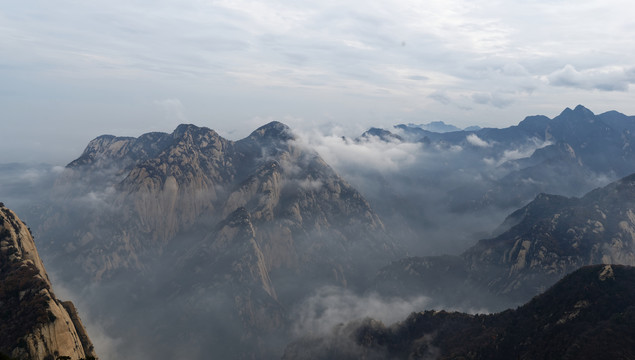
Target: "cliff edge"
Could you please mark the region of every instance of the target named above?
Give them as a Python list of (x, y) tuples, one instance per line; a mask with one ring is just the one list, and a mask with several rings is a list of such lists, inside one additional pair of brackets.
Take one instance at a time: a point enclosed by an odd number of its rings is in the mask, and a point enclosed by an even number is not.
[(72, 303), (59, 301), (53, 292), (51, 284), (38, 253), (29, 228), (10, 210), (0, 203), (0, 353), (21, 360), (45, 360), (62, 358), (75, 360), (96, 358), (93, 346), (84, 329)]

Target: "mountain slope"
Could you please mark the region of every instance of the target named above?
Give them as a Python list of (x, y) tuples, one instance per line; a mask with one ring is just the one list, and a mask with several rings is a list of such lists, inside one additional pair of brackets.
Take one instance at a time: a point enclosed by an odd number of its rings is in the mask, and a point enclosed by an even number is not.
[[(343, 252), (336, 250), (338, 256), (348, 254), (358, 247), (382, 256), (393, 249), (394, 245), (384, 241), (383, 224), (358, 192), (345, 182), (315, 153), (296, 144), (290, 130), (282, 123), (271, 123), (255, 131), (247, 138), (234, 142), (222, 138), (212, 130), (191, 125), (180, 125), (171, 135), (151, 133), (137, 139), (101, 137), (91, 142), (82, 156), (69, 164), (66, 174), (58, 181), (58, 189), (82, 189), (74, 184), (100, 175), (97, 185), (88, 185), (83, 194), (64, 194), (68, 197), (98, 196), (107, 207), (65, 211), (68, 216), (58, 222), (62, 225), (74, 221), (70, 218), (76, 216), (84, 219), (66, 247), (75, 259), (89, 259), (77, 265), (96, 278), (111, 275), (122, 269), (144, 270), (148, 258), (162, 252), (178, 233), (196, 231), (201, 238), (238, 208), (245, 207), (250, 214), (269, 269), (300, 264), (301, 257), (317, 258), (311, 253), (327, 247), (305, 244), (301, 238), (318, 237), (325, 241), (331, 238), (333, 246), (347, 245)], [(276, 243), (284, 231), (292, 241), (287, 245)], [(106, 161), (108, 169), (117, 168), (104, 177)], [(49, 218), (53, 228), (60, 226)], [(274, 230), (276, 222), (280, 230)]]
[[(522, 302), (546, 288), (568, 273), (584, 265), (603, 263), (635, 265), (635, 173), (607, 186), (590, 192), (582, 198), (569, 198), (561, 196), (541, 194), (535, 200), (510, 215), (506, 221), (508, 230), (493, 238), (482, 240), (459, 256), (412, 258), (402, 259), (381, 270), (377, 279), (377, 288), (392, 294), (427, 293), (451, 303), (451, 294), (464, 293), (458, 299), (476, 304), (490, 302), (494, 296), (507, 299), (507, 305)], [(455, 280), (448, 283), (447, 276)], [(463, 307), (466, 303), (454, 302)], [(479, 299), (477, 294), (488, 300)]]
[[(141, 335), (165, 345), (152, 347), (147, 341), (122, 340), (123, 352), (142, 351), (147, 356), (164, 356), (169, 352), (179, 357), (179, 346), (183, 346), (195, 358), (204, 358), (210, 353), (228, 358), (247, 357), (254, 353), (265, 354), (271, 346), (265, 339), (275, 333), (282, 339), (287, 329), (287, 309), (321, 285), (335, 285), (353, 288), (365, 288), (379, 265), (395, 258), (400, 251), (366, 200), (315, 153), (301, 144), (286, 125), (274, 122), (258, 128), (247, 137), (238, 141), (224, 139), (211, 129), (188, 125), (179, 125), (172, 134), (150, 133), (137, 138), (100, 137), (92, 141), (79, 159), (71, 162), (56, 184), (58, 196), (39, 229), (44, 234), (47, 253), (65, 281), (78, 283), (90, 279), (97, 282), (94, 299), (101, 304), (103, 296), (121, 299), (122, 307), (109, 302), (97, 310), (106, 318), (108, 308), (122, 316), (111, 328), (113, 333), (141, 331), (140, 327), (153, 328)], [(173, 345), (175, 334), (198, 340), (203, 346)], [(213, 299), (217, 303), (210, 307), (203, 299)], [(223, 344), (235, 344), (223, 353)], [(165, 312), (158, 320), (152, 312)]]
[[(467, 183), (464, 188), (458, 189), (454, 199), (455, 207), (487, 206), (494, 204), (504, 205), (511, 203), (518, 206), (541, 192), (555, 193), (577, 196), (589, 190), (596, 184), (592, 180), (602, 175), (614, 180), (627, 175), (635, 170), (635, 155), (633, 147), (635, 139), (635, 118), (614, 111), (596, 115), (581, 104), (572, 109), (568, 108), (552, 119), (545, 116), (528, 116), (517, 125), (504, 128), (486, 128), (471, 132), (461, 131), (446, 133), (427, 132), (417, 127), (402, 125), (395, 126), (404, 134), (404, 138), (423, 143), (430, 149), (458, 146), (483, 159), (497, 163), (505, 177), (495, 179), (479, 191), (470, 190)], [(523, 154), (524, 149), (532, 148), (532, 144), (542, 144), (533, 157), (531, 152)], [(474, 204), (469, 206), (464, 200)], [(516, 197), (509, 199), (510, 194)]]
[(60, 356), (68, 356), (72, 359), (84, 359), (95, 355), (92, 345), (72, 303), (59, 301), (53, 293), (50, 281), (39, 256), (29, 229), (13, 212), (0, 203), (0, 352), (21, 359), (45, 359)]
[[(599, 186), (603, 186), (635, 171), (635, 153), (633, 153), (635, 117), (613, 112), (597, 115), (582, 106), (577, 106), (551, 118), (544, 116), (528, 116), (516, 125), (501, 129), (487, 128), (474, 131), (457, 131), (445, 133), (430, 132), (414, 125), (398, 125), (390, 131), (372, 128), (361, 139), (375, 139), (375, 141), (341, 142), (338, 146), (349, 149), (351, 154), (360, 152), (359, 160), (345, 151), (334, 152), (331, 156), (338, 171), (362, 192), (378, 213), (388, 230), (415, 254), (429, 254), (456, 253), (479, 239), (490, 236), (490, 230), (502, 222), (507, 214), (527, 204), (541, 193), (556, 194), (579, 197)], [(374, 154), (367, 159), (361, 154)]]
[(404, 321), (388, 326), (371, 319), (339, 326), (329, 338), (302, 339), (289, 346), (283, 359), (351, 359), (355, 358), (376, 359), (458, 359), (629, 359), (635, 357), (635, 333), (632, 324), (635, 319), (635, 268), (613, 265), (597, 265), (583, 268), (567, 276), (548, 290), (520, 308), (491, 315), (476, 315), (431, 311), (413, 313)]

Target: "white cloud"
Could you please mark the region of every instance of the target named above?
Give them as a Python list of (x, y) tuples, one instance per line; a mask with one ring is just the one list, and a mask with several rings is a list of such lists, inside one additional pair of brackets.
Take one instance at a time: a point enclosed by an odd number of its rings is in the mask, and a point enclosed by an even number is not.
[[(552, 145), (552, 141), (542, 141), (536, 138), (532, 138), (529, 142), (517, 148), (513, 149), (508, 149), (504, 150), (502, 154), (498, 159), (496, 165), (498, 166), (506, 162), (530, 157), (537, 150), (543, 148), (547, 146)], [(491, 165), (490, 159), (486, 160), (487, 165)]]
[(429, 302), (428, 298), (422, 296), (411, 299), (383, 298), (376, 294), (372, 294), (361, 297), (343, 288), (329, 286), (318, 289), (315, 293), (300, 304), (292, 313), (295, 320), (294, 332), (298, 335), (322, 335), (330, 333), (336, 325), (370, 317), (388, 324), (402, 320), (413, 311), (422, 311)]
[(480, 138), (475, 134), (469, 134), (466, 138), (467, 142), (471, 144), (472, 145), (479, 147), (491, 147), (492, 145), (488, 142)]
[(351, 139), (336, 135), (324, 135), (316, 131), (308, 133), (301, 133), (299, 137), (300, 142), (316, 150), (327, 163), (338, 169), (347, 168), (351, 169), (358, 168), (372, 168), (377, 170), (390, 172), (395, 171), (412, 164), (422, 155), (422, 145), (417, 143), (385, 142), (375, 137), (371, 137), (361, 142), (356, 142)]

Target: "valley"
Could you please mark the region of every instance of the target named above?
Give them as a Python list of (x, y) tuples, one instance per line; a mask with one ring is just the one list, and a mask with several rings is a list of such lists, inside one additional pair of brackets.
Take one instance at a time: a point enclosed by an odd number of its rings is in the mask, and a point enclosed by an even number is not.
[[(405, 356), (410, 350), (418, 354), (453, 354), (455, 340), (425, 335), (436, 329), (460, 328), (472, 334), (477, 323), (495, 324), (486, 336), (501, 336), (508, 331), (504, 310), (525, 304), (577, 269), (594, 264), (635, 265), (635, 185), (634, 118), (613, 111), (597, 115), (580, 105), (553, 118), (532, 116), (511, 127), (434, 132), (414, 125), (397, 125), (391, 130), (372, 129), (355, 138), (306, 135), (276, 121), (263, 125), (241, 140), (228, 140), (209, 128), (182, 123), (172, 133), (150, 132), (137, 137), (100, 136), (90, 141), (81, 156), (53, 172), (42, 165), (39, 180), (29, 183), (5, 181), (0, 194), (32, 226), (40, 253), (56, 280), (82, 308), (82, 318), (105, 339), (104, 358), (239, 358), (301, 358), (305, 347), (312, 349), (306, 356), (349, 358), (354, 355), (338, 347), (348, 344), (372, 358), (376, 349)], [(413, 345), (394, 322), (408, 317), (408, 321), (431, 323), (421, 334), (430, 345)], [(6, 165), (4, 179), (17, 179), (30, 168)], [(475, 351), (490, 359), (491, 348), (460, 350)], [(628, 267), (617, 267), (626, 280), (633, 278)], [(41, 196), (29, 198), (29, 189), (36, 189)], [(560, 297), (552, 290), (540, 296)], [(435, 314), (432, 310), (465, 312)]]

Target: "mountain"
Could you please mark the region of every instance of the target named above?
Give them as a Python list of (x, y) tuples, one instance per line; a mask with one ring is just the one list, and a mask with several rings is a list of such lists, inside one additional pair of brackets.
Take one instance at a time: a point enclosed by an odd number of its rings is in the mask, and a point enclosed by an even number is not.
[[(499, 162), (510, 171), (506, 176), (496, 180), (481, 194), (475, 193), (473, 200), (484, 205), (509, 202), (510, 193), (517, 198), (511, 203), (517, 205), (541, 192), (547, 192), (578, 196), (594, 187), (594, 180), (604, 175), (609, 179), (616, 179), (627, 175), (635, 170), (635, 158), (633, 150), (634, 139), (635, 118), (614, 112), (597, 115), (579, 104), (573, 109), (567, 108), (559, 115), (552, 119), (542, 116), (531, 116), (522, 121), (518, 125), (503, 129), (482, 129), (473, 133), (479, 138), (491, 145), (491, 149), (479, 149), (494, 160), (506, 151), (512, 151), (524, 142), (537, 141), (546, 145), (528, 156)], [(456, 195), (456, 207), (465, 206), (464, 197)], [(442, 138), (437, 141), (454, 142), (459, 139)], [(468, 133), (462, 136), (467, 139)]]
[(404, 125), (410, 128), (419, 128), (426, 131), (437, 133), (441, 133), (457, 131), (463, 130), (451, 124), (447, 124), (442, 121), (434, 121), (426, 124), (412, 124)]
[(635, 173), (604, 187), (594, 190), (580, 198), (570, 198), (554, 195), (540, 194), (532, 202), (511, 214), (502, 227), (507, 229), (494, 238), (481, 240), (459, 256), (417, 257), (402, 259), (382, 269), (377, 278), (376, 288), (389, 294), (404, 296), (416, 293), (423, 293), (434, 297), (448, 306), (494, 306), (498, 308), (520, 303), (542, 291), (568, 273), (582, 266), (599, 263), (635, 265)]
[(545, 292), (519, 308), (490, 315), (471, 315), (463, 313), (440, 311), (426, 311), (412, 314), (405, 320), (389, 326), (371, 319), (340, 325), (328, 336), (301, 339), (288, 346), (283, 359), (429, 359), (630, 359), (635, 357), (635, 332), (632, 325), (635, 320), (635, 268), (615, 265), (596, 265), (582, 268), (567, 276)]
[(387, 130), (373, 127), (366, 131), (361, 136), (356, 139), (356, 141), (367, 141), (374, 137), (386, 142), (400, 142), (404, 140), (401, 136), (394, 134)]
[(471, 125), (473, 126), (469, 126), (463, 129), (463, 131), (470, 131), (474, 132), (482, 129), (482, 127), (475, 125)]
[[(558, 116), (551, 118), (540, 115), (528, 116), (516, 125), (500, 129), (486, 128), (475, 131), (458, 131), (443, 133), (430, 132), (416, 126), (398, 125), (391, 131), (400, 136), (402, 141), (356, 143), (352, 151), (376, 154), (371, 160), (365, 158), (357, 162), (346, 154), (336, 157), (337, 170), (362, 192), (381, 218), (392, 235), (407, 245), (413, 254), (428, 254), (457, 253), (479, 239), (491, 236), (488, 232), (504, 219), (507, 214), (527, 204), (541, 193), (548, 193), (579, 197), (593, 189), (610, 183), (635, 171), (635, 156), (633, 152), (635, 118), (614, 111), (596, 115), (582, 105), (562, 110)], [(384, 139), (391, 136), (383, 132)], [(453, 223), (450, 228), (442, 224)]]
[[(283, 339), (288, 324), (287, 309), (321, 285), (336, 285), (354, 289), (366, 287), (380, 264), (395, 258), (401, 251), (385, 230), (384, 225), (361, 194), (344, 180), (312, 150), (301, 144), (285, 124), (273, 122), (259, 128), (242, 140), (232, 141), (223, 138), (211, 129), (184, 124), (177, 127), (173, 133), (149, 133), (136, 138), (105, 135), (91, 141), (82, 155), (68, 165), (55, 184), (56, 197), (38, 227), (51, 263), (70, 286), (89, 280), (98, 284), (90, 298), (101, 305), (105, 296), (112, 300), (100, 307), (94, 306), (97, 316), (109, 317), (107, 309), (121, 315), (110, 329), (113, 334), (142, 332), (160, 346), (142, 341), (122, 340), (123, 353), (144, 352), (144, 356), (182, 356), (181, 351), (188, 351), (193, 358), (204, 358), (211, 354), (228, 358), (249, 357), (254, 353), (265, 354), (272, 345), (266, 338), (276, 335)], [(207, 345), (195, 347), (173, 343), (177, 334)], [(214, 306), (205, 302), (214, 298)], [(163, 312), (159, 319), (154, 312)]]
[[(71, 264), (72, 268), (78, 266), (96, 278), (112, 275), (120, 269), (144, 270), (144, 256), (161, 252), (178, 233), (200, 230), (201, 239), (239, 208), (245, 208), (249, 213), (261, 244), (270, 268), (285, 266), (295, 267), (303, 257), (316, 258), (310, 253), (322, 250), (322, 246), (304, 246), (298, 239), (308, 236), (327, 238), (346, 245), (338, 255), (344, 255), (357, 246), (379, 254), (395, 246), (382, 242), (383, 224), (358, 192), (345, 182), (315, 153), (297, 144), (289, 129), (281, 123), (271, 123), (258, 129), (245, 139), (235, 142), (224, 139), (212, 130), (191, 125), (181, 125), (171, 134), (149, 133), (136, 138), (99, 137), (89, 143), (82, 156), (70, 163), (58, 183), (58, 190), (66, 197), (78, 197), (78, 190), (118, 209), (109, 213), (102, 208), (72, 215), (86, 218), (78, 231), (85, 231), (69, 239), (65, 247), (74, 259), (87, 259), (90, 263)], [(92, 240), (98, 235), (106, 235), (104, 241)]]
[(435, 133), (443, 133), (459, 131), (477, 131), (482, 128), (478, 126), (470, 126), (463, 129), (457, 127), (451, 124), (447, 124), (442, 121), (435, 121), (425, 124), (413, 124), (411, 123), (406, 125), (402, 124), (396, 125), (395, 128), (410, 129), (416, 129), (416, 128)]
[[(405, 128), (390, 132), (373, 128), (354, 143), (364, 164), (351, 167), (342, 161), (336, 171), (282, 123), (271, 122), (238, 141), (227, 140), (210, 129), (189, 124), (180, 125), (171, 133), (148, 133), (135, 138), (104, 135), (91, 141), (82, 155), (68, 165), (57, 179), (49, 205), (39, 207), (39, 217), (28, 218), (37, 233), (47, 264), (87, 305), (90, 316), (101, 324), (118, 358), (276, 358), (293, 331), (295, 309), (327, 285), (359, 292), (372, 288), (385, 295), (406, 299), (423, 294), (436, 306), (475, 310), (492, 310), (522, 303), (579, 266), (604, 261), (630, 264), (629, 232), (633, 225), (625, 199), (629, 198), (628, 186), (619, 187), (613, 203), (577, 196), (618, 176), (635, 164), (631, 150), (633, 118), (617, 113), (594, 114), (580, 105), (555, 117), (531, 116), (511, 128), (435, 133), (418, 128), (409, 136)], [(459, 255), (406, 258), (384, 266), (404, 254), (403, 247), (416, 254), (457, 254), (478, 239), (486, 239)], [(511, 210), (523, 206), (493, 236), (489, 233)], [(597, 198), (610, 198), (608, 189)], [(539, 195), (548, 191), (566, 196)]]
[(10, 210), (0, 202), (0, 354), (20, 359), (52, 359), (61, 356), (68, 356), (72, 359), (80, 359), (95, 358), (93, 346), (72, 303), (60, 301), (53, 292), (51, 283), (38, 253), (29, 228)]

